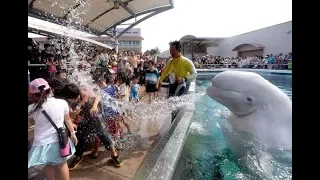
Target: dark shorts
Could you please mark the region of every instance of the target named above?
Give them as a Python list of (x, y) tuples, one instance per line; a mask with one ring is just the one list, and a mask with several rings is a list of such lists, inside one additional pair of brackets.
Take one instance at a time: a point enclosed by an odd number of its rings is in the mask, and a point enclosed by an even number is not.
[(156, 88), (156, 84), (147, 84), (146, 87), (146, 91), (147, 93), (152, 92), (156, 92), (159, 90)]
[(134, 68), (133, 71), (134, 69), (134, 75), (138, 75), (138, 68)]
[(170, 84), (169, 91), (169, 97), (176, 96), (186, 95), (185, 94), (187, 93), (187, 89), (184, 85), (178, 92), (177, 95), (175, 95), (175, 92), (177, 88), (178, 84), (176, 83), (172, 84)]

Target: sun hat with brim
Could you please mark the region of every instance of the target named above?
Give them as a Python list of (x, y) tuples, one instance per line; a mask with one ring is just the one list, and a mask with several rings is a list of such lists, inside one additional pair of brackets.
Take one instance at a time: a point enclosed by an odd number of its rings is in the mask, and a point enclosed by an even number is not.
[(44, 90), (46, 90), (50, 88), (50, 87), (47, 81), (41, 78), (37, 78), (39, 79), (36, 79), (30, 82), (29, 86), (29, 90), (31, 94), (41, 93), (40, 92), (40, 90), (42, 86)]

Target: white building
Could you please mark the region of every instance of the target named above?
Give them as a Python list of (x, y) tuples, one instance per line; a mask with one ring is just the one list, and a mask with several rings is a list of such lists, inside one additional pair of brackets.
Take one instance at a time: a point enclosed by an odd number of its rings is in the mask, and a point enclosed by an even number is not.
[[(120, 51), (125, 51), (123, 50), (129, 51), (142, 52), (142, 40), (144, 40), (142, 36), (141, 35), (141, 29), (139, 28), (132, 28), (119, 37), (118, 41), (119, 45), (119, 47), (118, 47)], [(109, 45), (114, 46), (114, 42), (112, 40), (109, 36), (103, 36), (101, 37), (94, 37), (92, 38), (96, 40), (102, 42)], [(118, 34), (124, 30), (124, 28), (117, 28), (117, 34)]]
[(263, 56), (269, 54), (277, 54), (281, 53), (285, 54), (292, 51), (292, 21), (287, 22), (272, 26), (261, 29), (238, 35), (227, 38), (201, 38), (189, 35), (184, 37), (180, 39), (183, 45), (183, 52), (186, 56), (195, 55), (200, 55), (209, 54), (214, 56), (231, 57), (244, 56), (259, 55)]

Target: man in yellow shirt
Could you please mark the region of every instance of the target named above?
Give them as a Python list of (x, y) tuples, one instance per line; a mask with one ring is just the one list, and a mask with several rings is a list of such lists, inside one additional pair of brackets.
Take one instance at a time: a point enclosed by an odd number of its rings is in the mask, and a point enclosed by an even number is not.
[(178, 41), (174, 41), (169, 43), (170, 47), (170, 53), (172, 57), (167, 63), (167, 64), (159, 80), (159, 85), (165, 79), (163, 78), (169, 77), (170, 82), (169, 93), (169, 97), (174, 96), (180, 96), (187, 93), (187, 83), (192, 81), (192, 80), (196, 79), (197, 73), (194, 65), (192, 61), (185, 57), (181, 55), (181, 43)]

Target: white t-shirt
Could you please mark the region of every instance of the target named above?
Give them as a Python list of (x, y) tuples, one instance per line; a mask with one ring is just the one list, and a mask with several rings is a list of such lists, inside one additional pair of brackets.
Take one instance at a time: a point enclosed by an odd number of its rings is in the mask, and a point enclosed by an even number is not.
[[(68, 113), (69, 113), (69, 107), (66, 101), (61, 99), (56, 99), (52, 97), (53, 98), (48, 98), (46, 102), (42, 105), (42, 109), (41, 109), (36, 112), (31, 116), (34, 120), (35, 121), (34, 134), (33, 146), (40, 146), (53, 143), (58, 142), (58, 136), (57, 132), (49, 121), (44, 115), (44, 114), (40, 111), (45, 110), (49, 116), (56, 125), (59, 128), (64, 126), (64, 115)], [(29, 112), (34, 109), (34, 104), (32, 104), (28, 106), (28, 112)]]

